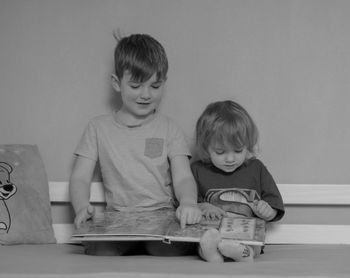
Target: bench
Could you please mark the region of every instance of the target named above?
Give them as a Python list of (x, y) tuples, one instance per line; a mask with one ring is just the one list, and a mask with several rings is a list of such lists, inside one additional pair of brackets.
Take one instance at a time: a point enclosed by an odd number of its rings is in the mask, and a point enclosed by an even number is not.
[[(69, 215), (70, 223), (57, 223), (54, 216), (53, 227), (58, 244), (35, 245), (0, 246), (0, 277), (167, 277), (306, 277), (350, 277), (350, 227), (349, 223), (341, 224), (307, 224), (269, 223), (267, 232), (265, 254), (261, 256), (253, 263), (227, 263), (216, 265), (204, 262), (195, 256), (171, 257), (154, 257), (145, 255), (114, 257), (100, 257), (84, 255), (82, 246), (71, 241), (70, 237), (73, 230), (73, 215)], [(350, 185), (322, 184), (278, 184), (286, 206), (286, 216), (290, 207), (320, 207), (335, 208), (340, 207), (350, 212)], [(53, 210), (62, 209), (66, 213), (72, 210), (70, 204), (68, 182), (49, 182), (50, 198)], [(104, 195), (101, 183), (95, 182), (91, 184), (91, 203), (102, 207), (104, 202)]]

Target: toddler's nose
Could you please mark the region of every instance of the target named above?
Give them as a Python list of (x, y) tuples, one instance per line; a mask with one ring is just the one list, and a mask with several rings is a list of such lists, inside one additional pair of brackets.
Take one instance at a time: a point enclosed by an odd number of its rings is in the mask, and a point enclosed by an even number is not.
[(229, 162), (234, 162), (235, 158), (234, 154), (232, 153), (227, 153), (226, 157), (226, 161)]

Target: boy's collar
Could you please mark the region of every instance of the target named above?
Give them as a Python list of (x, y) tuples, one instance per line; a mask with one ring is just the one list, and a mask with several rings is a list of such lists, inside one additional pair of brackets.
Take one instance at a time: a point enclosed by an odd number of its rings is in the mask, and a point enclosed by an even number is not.
[(112, 111), (112, 115), (114, 120), (118, 125), (128, 128), (137, 128), (145, 125), (149, 123), (154, 120), (157, 114), (156, 112), (158, 111), (154, 110), (154, 112), (151, 117), (147, 118), (145, 121), (138, 124), (132, 125), (128, 125), (123, 122), (118, 116), (117, 118), (117, 112), (120, 111), (116, 109)]

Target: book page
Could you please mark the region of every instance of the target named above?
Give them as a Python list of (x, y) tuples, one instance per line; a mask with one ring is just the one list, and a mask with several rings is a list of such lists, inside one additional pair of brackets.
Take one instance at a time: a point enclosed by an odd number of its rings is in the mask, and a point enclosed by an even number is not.
[(135, 235), (142, 236), (159, 236), (163, 237), (166, 233), (169, 226), (174, 226), (174, 222), (176, 221), (175, 211), (171, 209), (159, 209), (161, 210), (137, 212), (129, 212), (107, 211), (96, 215), (93, 220), (88, 222), (83, 226), (75, 231), (72, 235), (76, 237), (81, 236), (119, 236), (124, 235), (131, 236)]
[(255, 245), (262, 245), (265, 237), (265, 230), (264, 221), (256, 218), (234, 217), (225, 217), (215, 220), (206, 220), (204, 217), (200, 223), (192, 225), (188, 225), (182, 230), (179, 222), (176, 217), (174, 209), (161, 209), (160, 210), (139, 212), (123, 212), (111, 211), (98, 214), (94, 219), (75, 231), (72, 236), (72, 239), (83, 241), (111, 241), (154, 240), (192, 242), (199, 242), (201, 237), (206, 230), (213, 228), (220, 230), (222, 237)]

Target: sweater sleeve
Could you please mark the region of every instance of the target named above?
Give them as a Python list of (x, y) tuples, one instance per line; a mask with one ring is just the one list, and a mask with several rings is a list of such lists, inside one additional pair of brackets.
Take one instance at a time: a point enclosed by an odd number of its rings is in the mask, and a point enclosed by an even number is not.
[(285, 212), (283, 201), (282, 197), (274, 180), (272, 176), (267, 169), (262, 163), (261, 165), (260, 179), (261, 181), (261, 189), (262, 187), (261, 196), (262, 200), (266, 201), (269, 205), (277, 211), (276, 217), (270, 221), (278, 221), (284, 216)]

